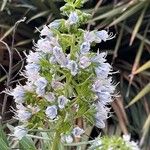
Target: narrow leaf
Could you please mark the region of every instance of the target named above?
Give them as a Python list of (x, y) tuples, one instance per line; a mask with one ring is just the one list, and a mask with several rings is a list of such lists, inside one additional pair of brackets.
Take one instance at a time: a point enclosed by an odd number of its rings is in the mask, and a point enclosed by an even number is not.
[(10, 149), (2, 138), (0, 138), (0, 150), (10, 150)]
[(137, 69), (134, 73), (135, 74), (137, 74), (145, 70), (150, 68), (150, 60), (148, 61), (143, 65)]
[(3, 11), (7, 3), (7, 0), (3, 0), (0, 11)]
[(20, 143), (21, 150), (36, 150), (36, 148), (34, 144), (34, 143), (31, 138), (23, 137), (22, 140), (21, 139), (19, 143)]
[(13, 31), (14, 27), (15, 26), (11, 27), (10, 26), (9, 30), (6, 31), (0, 39), (1, 42), (4, 38), (5, 38)]
[(27, 19), (27, 23), (28, 23), (36, 19), (44, 16), (48, 14), (49, 12), (49, 10), (45, 10), (47, 11), (43, 11), (35, 15), (28, 20)]
[(127, 107), (128, 107), (134, 104), (135, 103), (148, 93), (150, 92), (150, 83), (148, 83), (138, 94), (134, 97), (128, 105)]
[(114, 25), (124, 20), (130, 16), (134, 14), (138, 11), (143, 7), (144, 2), (141, 2), (131, 8), (127, 11), (125, 12), (119, 17), (110, 24), (110, 26)]
[(132, 35), (130, 40), (130, 44), (131, 46), (133, 42), (136, 36), (136, 35), (138, 32), (143, 20), (144, 16), (146, 10), (148, 5), (143, 9), (143, 10), (140, 16), (139, 17), (137, 22), (132, 33)]

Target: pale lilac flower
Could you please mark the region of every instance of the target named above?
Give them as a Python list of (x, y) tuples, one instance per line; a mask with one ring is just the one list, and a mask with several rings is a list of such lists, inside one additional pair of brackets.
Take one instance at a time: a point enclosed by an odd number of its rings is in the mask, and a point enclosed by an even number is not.
[(83, 42), (80, 47), (80, 52), (81, 54), (88, 53), (90, 49), (90, 43), (88, 42)]
[(67, 65), (67, 67), (71, 72), (71, 73), (74, 77), (78, 72), (78, 67), (77, 63), (73, 60), (70, 60)]
[(51, 92), (49, 92), (45, 94), (44, 97), (47, 101), (52, 102), (56, 101), (55, 100), (55, 94)]
[(35, 64), (31, 63), (33, 64), (28, 64), (24, 67), (26, 68), (25, 74), (29, 77), (33, 75), (37, 75), (38, 74), (40, 70), (40, 66), (37, 64)]
[(101, 92), (101, 91), (103, 87), (103, 81), (99, 80), (96, 80), (92, 86), (92, 90), (95, 92)]
[(18, 119), (19, 120), (22, 122), (26, 122), (30, 119), (32, 114), (30, 114), (32, 113), (26, 110), (20, 109), (18, 110), (17, 111), (17, 116), (16, 116)]
[(57, 63), (57, 60), (55, 56), (53, 55), (52, 55), (49, 60), (50, 63), (55, 64)]
[(33, 92), (34, 91), (34, 87), (32, 83), (27, 81), (25, 85), (22, 87), (26, 90), (25, 91), (29, 92)]
[(87, 42), (91, 43), (95, 41), (95, 35), (94, 31), (89, 32), (91, 31), (85, 31), (84, 36), (84, 41)]
[(83, 69), (84, 69), (90, 66), (91, 62), (89, 58), (86, 56), (82, 56), (79, 60), (79, 67)]
[(115, 87), (116, 86), (112, 85), (111, 81), (112, 83), (112, 78), (107, 78), (106, 80), (102, 79), (100, 79), (96, 80), (92, 86), (92, 90), (97, 93), (97, 92), (99, 93), (103, 92), (102, 93), (106, 92), (113, 93), (115, 88)]
[(51, 105), (53, 106), (48, 106), (45, 112), (48, 118), (53, 119), (55, 119), (57, 116), (57, 106), (55, 105)]
[(66, 104), (67, 106), (68, 100), (65, 96), (62, 95), (58, 97), (58, 105), (60, 109), (63, 109), (65, 106)]
[(79, 127), (75, 127), (72, 132), (72, 133), (74, 136), (75, 137), (80, 138), (80, 137), (85, 131)]
[(47, 39), (42, 39), (41, 37), (40, 41), (39, 39), (36, 45), (37, 49), (35, 50), (40, 51), (41, 51), (45, 53), (50, 53), (51, 55), (53, 48), (50, 41)]
[(70, 25), (76, 24), (78, 21), (78, 14), (75, 12), (71, 12), (69, 16), (68, 21)]
[(104, 105), (106, 105), (110, 103), (111, 102), (112, 102), (111, 94), (109, 92), (105, 91), (106, 92), (97, 93), (98, 97), (98, 100)]
[(27, 108), (32, 112), (30, 113), (35, 114), (40, 111), (40, 110), (39, 106), (32, 106), (28, 105)]
[(112, 72), (112, 68), (110, 64), (108, 63), (103, 63), (101, 64), (97, 67), (95, 68), (95, 72), (98, 77), (107, 78), (110, 73), (111, 70)]
[(45, 93), (45, 87), (46, 87), (48, 82), (47, 81), (44, 77), (41, 77), (37, 79), (34, 84), (35, 84), (36, 88), (36, 93), (40, 96), (44, 95)]
[(96, 32), (97, 37), (104, 41), (106, 41), (109, 37), (109, 35), (107, 31), (103, 30), (99, 31)]
[(52, 80), (51, 85), (51, 87), (55, 90), (59, 90), (64, 88), (64, 84), (58, 81), (54, 80)]
[(58, 29), (60, 25), (61, 21), (61, 19), (56, 19), (58, 20), (55, 20), (48, 25), (49, 28), (52, 29)]
[(64, 144), (64, 142), (69, 144), (70, 143), (74, 142), (73, 141), (73, 137), (70, 135), (61, 135), (61, 140)]
[(56, 45), (53, 49), (53, 55), (55, 56), (56, 60), (58, 63), (59, 65), (60, 63), (61, 67), (66, 67), (67, 63), (68, 63), (68, 61), (65, 55), (62, 50), (63, 49), (57, 46)]
[(27, 59), (26, 59), (28, 63), (33, 63), (38, 64), (39, 62), (40, 57), (40, 53), (38, 52), (34, 52), (30, 51), (29, 55), (27, 55)]
[(107, 55), (107, 53), (105, 52), (99, 53), (99, 51), (97, 51), (96, 55), (91, 58), (91, 61), (97, 63), (101, 64), (107, 61), (105, 60), (107, 59), (105, 59)]
[(9, 94), (13, 96), (16, 103), (23, 103), (24, 101), (25, 90), (24, 89), (21, 85), (17, 85), (16, 88), (13, 89)]
[(104, 30), (100, 30), (102, 31), (97, 31), (96, 34), (97, 38), (98, 38), (105, 42), (105, 41), (110, 40), (114, 38), (115, 38), (115, 34), (114, 36), (113, 33), (108, 34), (108, 32)]
[(108, 117), (108, 115), (109, 109), (101, 103), (99, 101), (96, 105), (95, 103), (96, 108), (96, 112), (97, 111), (95, 115), (95, 125), (99, 128), (104, 128), (105, 126), (105, 122), (104, 122)]
[(14, 134), (13, 134), (16, 138), (20, 140), (25, 136), (26, 136), (27, 132), (27, 128), (26, 130), (23, 126), (18, 126), (14, 128)]
[(41, 35), (40, 33), (41, 36), (45, 36), (49, 38), (50, 38), (54, 35), (53, 34), (50, 30), (46, 25), (44, 25), (42, 30), (40, 31)]

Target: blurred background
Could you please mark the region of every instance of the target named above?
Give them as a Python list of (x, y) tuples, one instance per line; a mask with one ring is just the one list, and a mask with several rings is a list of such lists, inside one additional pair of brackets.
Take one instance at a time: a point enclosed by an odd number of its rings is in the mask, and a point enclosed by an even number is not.
[[(100, 130), (94, 127), (91, 133), (91, 138), (96, 136), (100, 133), (108, 135), (114, 135), (131, 134), (132, 138), (139, 141), (144, 150), (150, 150), (150, 0), (88, 0), (82, 9), (86, 12), (92, 14), (92, 18), (87, 24), (82, 27), (85, 29), (96, 29), (100, 30), (105, 29), (117, 35), (113, 40), (101, 43), (91, 49), (96, 52), (98, 48), (101, 51), (108, 51), (108, 60), (112, 65), (115, 71), (118, 71), (119, 73), (114, 74), (114, 79), (118, 84), (116, 92), (118, 96), (114, 98), (114, 102), (112, 103), (111, 116), (108, 120), (107, 126), (104, 130)], [(22, 82), (24, 81), (23, 77), (19, 76), (20, 70), (24, 67), (25, 61), (25, 57), (24, 52), (28, 53), (28, 51), (32, 49), (34, 43), (38, 39), (39, 33), (36, 28), (41, 29), (44, 24), (48, 24), (54, 20), (54, 19), (63, 17), (59, 10), (64, 4), (63, 0), (0, 0), (0, 92), (9, 87), (14, 87), (18, 81)], [(12, 98), (1, 92), (0, 99), (0, 115), (2, 124), (15, 124), (16, 122), (12, 117), (10, 109), (11, 106), (15, 107)]]

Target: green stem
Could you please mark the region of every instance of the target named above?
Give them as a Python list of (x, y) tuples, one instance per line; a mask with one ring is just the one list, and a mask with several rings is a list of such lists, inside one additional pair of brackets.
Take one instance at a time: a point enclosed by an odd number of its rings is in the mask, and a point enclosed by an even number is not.
[(60, 135), (58, 131), (56, 131), (54, 136), (54, 140), (53, 141), (51, 150), (58, 150), (58, 146), (60, 142)]

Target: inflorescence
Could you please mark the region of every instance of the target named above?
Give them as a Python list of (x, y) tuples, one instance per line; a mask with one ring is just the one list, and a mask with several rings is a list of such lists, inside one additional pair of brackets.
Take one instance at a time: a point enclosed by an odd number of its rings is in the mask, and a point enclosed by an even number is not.
[(115, 37), (110, 33), (110, 35), (106, 30), (96, 31), (98, 30), (89, 31), (78, 28), (82, 23), (86, 23), (90, 15), (82, 12), (75, 8), (76, 2), (72, 3), (73, 7), (68, 7), (69, 4), (61, 8), (63, 14), (67, 16), (68, 20), (62, 19), (55, 20), (48, 25), (44, 25), (42, 30), (40, 32), (40, 38), (34, 45), (34, 49), (27, 54), (25, 70), (21, 73), (27, 80), (24, 86), (19, 83), (13, 90), (7, 91), (11, 96), (12, 95), (16, 104), (15, 117), (20, 122), (19, 126), (14, 128), (14, 136), (20, 139), (28, 133), (30, 129), (41, 128), (54, 128), (60, 133), (63, 142), (71, 143), (74, 137), (80, 137), (85, 131), (75, 123), (77, 118), (81, 118), (88, 124), (97, 126), (99, 128), (105, 128), (105, 121), (109, 116), (109, 111), (108, 104), (112, 103), (112, 98), (116, 85), (114, 85), (111, 75), (112, 75), (112, 67), (106, 60), (106, 52), (99, 53), (99, 49), (95, 54), (91, 49), (95, 44), (110, 40)]

